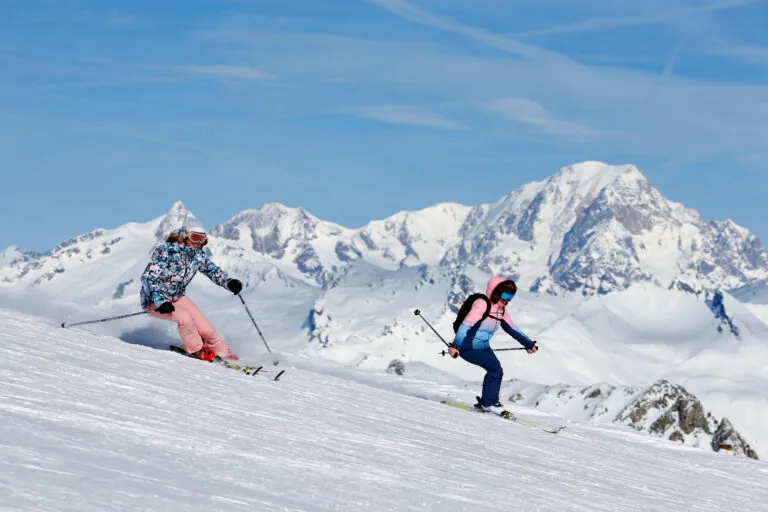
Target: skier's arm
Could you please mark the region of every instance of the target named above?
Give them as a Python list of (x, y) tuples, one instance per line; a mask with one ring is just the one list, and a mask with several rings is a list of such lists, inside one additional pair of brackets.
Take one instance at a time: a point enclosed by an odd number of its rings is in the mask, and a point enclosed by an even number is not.
[(527, 349), (533, 348), (534, 341), (532, 340), (524, 333), (520, 329), (509, 323), (506, 319), (501, 321), (501, 326), (504, 331), (516, 340)]
[(149, 291), (150, 300), (158, 307), (168, 299), (163, 290), (163, 285), (167, 277), (164, 272), (170, 259), (169, 246), (166, 242), (156, 248), (153, 253), (150, 262), (141, 277), (142, 284), (146, 286)]
[(230, 279), (226, 272), (214, 263), (206, 256), (205, 256), (198, 269), (201, 272), (213, 282), (219, 286), (226, 288), (227, 287), (227, 283)]

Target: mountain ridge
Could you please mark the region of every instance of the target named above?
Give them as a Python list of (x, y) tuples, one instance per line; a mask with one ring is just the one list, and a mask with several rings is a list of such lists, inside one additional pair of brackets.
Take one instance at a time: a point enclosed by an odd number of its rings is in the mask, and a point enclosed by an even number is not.
[[(548, 179), (524, 185), (494, 203), (471, 206), (443, 202), (420, 210), (399, 212), (354, 230), (316, 217), (304, 209), (269, 202), (258, 209), (248, 209), (211, 228), (211, 251), (233, 254), (253, 253), (253, 258), (278, 267), (283, 272), (317, 286), (327, 286), (349, 262), (364, 259), (377, 266), (391, 270), (404, 266), (430, 265), (459, 271), (471, 265), (491, 274), (511, 274), (523, 288), (538, 292), (598, 294), (624, 289), (636, 282), (653, 281), (666, 284), (690, 270), (708, 288), (736, 289), (768, 277), (768, 254), (759, 239), (730, 220), (705, 222), (696, 211), (665, 199), (633, 165), (612, 166), (599, 162), (587, 161), (560, 169)], [(0, 260), (0, 282), (11, 283), (46, 267), (48, 281), (67, 266), (47, 263), (66, 256), (64, 249), (86, 251), (94, 248), (77, 247), (109, 233), (119, 234), (132, 226), (156, 225), (153, 244), (182, 222), (185, 205), (177, 200), (167, 214), (143, 224), (129, 223), (112, 230), (99, 229), (70, 239), (43, 254), (24, 253), (16, 248), (7, 248)]]

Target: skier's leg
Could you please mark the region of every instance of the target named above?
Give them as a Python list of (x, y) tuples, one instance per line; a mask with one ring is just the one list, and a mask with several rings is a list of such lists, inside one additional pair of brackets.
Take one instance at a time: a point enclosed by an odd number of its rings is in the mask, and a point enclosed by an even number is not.
[(185, 301), (185, 308), (190, 314), (199, 335), (202, 339), (203, 345), (211, 350), (217, 355), (221, 357), (225, 357), (229, 355), (230, 351), (227, 345), (223, 340), (221, 336), (210, 322), (188, 297), (184, 297), (180, 299)]
[(194, 353), (199, 351), (203, 346), (203, 341), (195, 324), (192, 313), (190, 311), (186, 301), (186, 296), (173, 302), (175, 310), (169, 314), (161, 314), (154, 311), (149, 312), (149, 315), (163, 320), (172, 321), (176, 323), (184, 348), (187, 353)]
[(485, 367), (487, 371), (484, 381), (483, 388), (483, 405), (488, 406), (495, 405), (500, 403), (499, 396), (500, 389), (503, 377), (503, 369), (496, 355), (492, 350), (484, 351), (484, 355), (486, 364)]
[(483, 387), (481, 400), (481, 404), (485, 407), (493, 406), (499, 403), (499, 393), (503, 376), (503, 369), (498, 359), (492, 350), (469, 350), (461, 352), (461, 357), (467, 361), (481, 367), (487, 371), (483, 381)]

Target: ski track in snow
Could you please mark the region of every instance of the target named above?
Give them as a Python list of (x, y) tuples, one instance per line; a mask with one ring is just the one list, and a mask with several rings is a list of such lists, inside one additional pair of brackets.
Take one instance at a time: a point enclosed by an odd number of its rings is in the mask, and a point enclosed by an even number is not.
[(292, 367), (278, 383), (100, 335), (59, 328), (39, 319), (0, 309), (0, 337), (6, 355), (0, 361), (0, 510), (123, 511), (127, 510), (400, 511), (524, 510), (537, 511), (654, 511), (659, 510), (738, 511), (767, 510), (766, 463), (686, 447), (616, 428), (571, 425), (564, 434), (552, 435), (492, 417), (467, 412), (317, 371)]

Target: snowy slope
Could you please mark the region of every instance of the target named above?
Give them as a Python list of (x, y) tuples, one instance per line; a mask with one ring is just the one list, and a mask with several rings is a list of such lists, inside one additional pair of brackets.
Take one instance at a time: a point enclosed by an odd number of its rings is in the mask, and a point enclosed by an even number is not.
[[(637, 389), (614, 404), (611, 415), (584, 416), (579, 409), (596, 409), (602, 399), (589, 399), (575, 407), (572, 402), (541, 400), (540, 408), (577, 421), (616, 421), (619, 410), (631, 406), (637, 392), (661, 378), (683, 386), (699, 400), (707, 412), (729, 420), (761, 458), (768, 457), (765, 430), (768, 419), (768, 379), (762, 362), (768, 358), (768, 345), (751, 339), (736, 342), (726, 333), (717, 333), (717, 322), (703, 301), (680, 291), (674, 301), (663, 291), (647, 283), (642, 288), (568, 304), (565, 298), (546, 296), (536, 298), (523, 295), (510, 306), (513, 319), (538, 340), (542, 350), (532, 357), (519, 352), (498, 352), (507, 379), (532, 383), (539, 387), (526, 403), (535, 406), (543, 385), (556, 394), (569, 386), (577, 391), (594, 385), (631, 387)], [(444, 345), (412, 311), (421, 306), (423, 314), (447, 338), (453, 314), (446, 308), (429, 306), (442, 304), (450, 283), (449, 278), (427, 269), (404, 268), (394, 272), (383, 271), (377, 276), (360, 264), (337, 286), (322, 293), (301, 283), (286, 289), (281, 280), (266, 280), (244, 294), (272, 348), (283, 357), (293, 354), (325, 359), (370, 372), (383, 372), (394, 359), (403, 363), (407, 377), (427, 367), (465, 382), (469, 400), (479, 391), (484, 372), (477, 367), (439, 355)], [(264, 357), (266, 351), (238, 300), (199, 278), (189, 292), (237, 353), (246, 357)], [(178, 340), (173, 324), (143, 317), (85, 326), (88, 331), (115, 335), (129, 342), (162, 348)], [(56, 310), (46, 311), (47, 317), (70, 322), (119, 314), (117, 309), (80, 310), (61, 303)], [(39, 314), (41, 303), (24, 296), (13, 296), (7, 303), (0, 295), (0, 304)], [(642, 325), (661, 313), (666, 298), (670, 321), (662, 321), (645, 339)], [(494, 347), (518, 346), (501, 333), (494, 341)], [(506, 400), (518, 392), (504, 384), (501, 398)], [(668, 438), (674, 431), (650, 432)], [(431, 372), (424, 387), (434, 386)], [(708, 444), (687, 438), (708, 450)]]
[(768, 305), (768, 281), (757, 281), (750, 284), (732, 291), (732, 294), (739, 300), (746, 303), (750, 303), (762, 305)]
[[(649, 387), (661, 378), (683, 386), (719, 418), (727, 417), (764, 458), (768, 454), (768, 377), (760, 363), (766, 358), (768, 308), (727, 288), (757, 282), (768, 270), (765, 251), (754, 237), (729, 221), (705, 223), (696, 212), (664, 199), (633, 166), (609, 166), (595, 161), (563, 168), (546, 181), (525, 185), (493, 204), (470, 207), (446, 203), (416, 212), (402, 212), (354, 230), (318, 219), (302, 209), (273, 204), (244, 212), (213, 229), (209, 249), (215, 261), (246, 284), (244, 295), (275, 351), (322, 358), (369, 371), (382, 371), (396, 358), (409, 367), (424, 365), (476, 383), (483, 375), (477, 368), (439, 356), (444, 346), (412, 311), (418, 307), (447, 339), (456, 308), (469, 293), (483, 290), (491, 271), (516, 276), (521, 290), (510, 307), (514, 322), (538, 341), (543, 350), (531, 358), (516, 352), (499, 353), (507, 376), (542, 385)], [(12, 246), (0, 255), (0, 305), (62, 321), (88, 320), (135, 311), (138, 305), (139, 277), (154, 246), (182, 222), (185, 206), (177, 202), (167, 214), (142, 224), (134, 222), (111, 230), (99, 229), (67, 241), (45, 254), (28, 254)], [(188, 291), (238, 353), (254, 357), (264, 351), (239, 301), (199, 275)], [(178, 337), (172, 324), (141, 317), (127, 321), (87, 326), (88, 330), (154, 346), (164, 345)], [(494, 339), (494, 347), (517, 346), (502, 333)]]
[(513, 381), (504, 388), (506, 399), (512, 403), (535, 407), (542, 411), (557, 411), (575, 421), (627, 425), (639, 431), (692, 446), (718, 451), (725, 449), (737, 454), (756, 458), (757, 456), (749, 442), (738, 433), (728, 418), (718, 418), (704, 408), (700, 401), (683, 387), (665, 380), (660, 380), (647, 387), (615, 387), (604, 384), (581, 387), (561, 385), (551, 386), (534, 385), (523, 381)]
[[(718, 329), (720, 324), (702, 295), (640, 283), (621, 293), (590, 297), (519, 294), (510, 307), (511, 315), (523, 330), (538, 340), (542, 350), (533, 357), (514, 352), (499, 353), (507, 377), (550, 386), (561, 384), (584, 387), (600, 383), (615, 386), (645, 387), (662, 378), (687, 387), (718, 418), (727, 417), (762, 458), (768, 456), (768, 440), (765, 436), (768, 412), (768, 379), (761, 362), (768, 358), (768, 329), (743, 306), (733, 320), (747, 336), (740, 341)], [(371, 371), (383, 371), (394, 358), (403, 361), (409, 369), (419, 362), (472, 382), (476, 393), (483, 373), (478, 368), (438, 355), (445, 347), (412, 311), (417, 308), (448, 339), (454, 314), (445, 301), (458, 286), (453, 273), (425, 266), (388, 271), (359, 261), (325, 291), (281, 274), (275, 267), (256, 278), (251, 265), (243, 263), (243, 270), (224, 266), (239, 276), (247, 270), (251, 271), (245, 296), (273, 350), (283, 353), (300, 353)], [(201, 277), (195, 278), (188, 292), (240, 355), (261, 355), (264, 350), (240, 303), (228, 293)], [(84, 307), (72, 301), (70, 292), (54, 298), (16, 290), (0, 294), (0, 305), (69, 322), (101, 318), (136, 310), (134, 295), (113, 301), (103, 301), (98, 307)], [(172, 324), (143, 317), (84, 327), (89, 330), (117, 336), (138, 343), (160, 346), (175, 342), (177, 335)], [(475, 271), (464, 294), (484, 288), (484, 274)], [(494, 347), (518, 346), (501, 333), (494, 341)], [(566, 406), (554, 410), (569, 418), (574, 410)], [(90, 274), (90, 278), (105, 282), (111, 276)]]
[(453, 409), (386, 388), (385, 380), (396, 381), (396, 376), (382, 376), (375, 387), (351, 379), (334, 377), (322, 364), (313, 370), (311, 361), (299, 360), (277, 384), (109, 337), (61, 329), (35, 318), (0, 310), (0, 340), (10, 356), (0, 359), (0, 506), (5, 509), (102, 511), (143, 510), (350, 510), (444, 510), (504, 510), (573, 511), (657, 510), (748, 511), (766, 510), (768, 491), (764, 483), (768, 468), (764, 462), (701, 451), (642, 436), (624, 428), (573, 425), (556, 436), (494, 418)]
[[(765, 436), (768, 418), (768, 379), (763, 362), (768, 360), (768, 328), (733, 298), (725, 301), (743, 338), (738, 340), (728, 331), (719, 329), (721, 322), (712, 312), (705, 297), (678, 290), (665, 290), (646, 282), (612, 294), (587, 298), (540, 296), (522, 293), (509, 305), (512, 319), (543, 348), (534, 357), (516, 352), (498, 352), (506, 377), (551, 386), (568, 385), (582, 388), (596, 384), (645, 388), (661, 378), (683, 386), (718, 418), (727, 417), (761, 457), (767, 456), (768, 440)], [(356, 267), (339, 285), (321, 294), (312, 312), (311, 334), (314, 341), (306, 350), (337, 362), (370, 370), (385, 370), (394, 358), (408, 366), (422, 363), (466, 380), (479, 383), (484, 372), (471, 365), (440, 356), (443, 344), (413, 312), (416, 307), (449, 340), (454, 313), (443, 302), (453, 283), (451, 276), (417, 269), (373, 273)], [(575, 419), (585, 419), (568, 405), (555, 403), (550, 410)], [(502, 333), (493, 339), (495, 348), (520, 346)], [(627, 407), (633, 399), (630, 393), (617, 407)], [(473, 280), (472, 289), (481, 289)], [(406, 272), (414, 275), (406, 280)]]
[(768, 280), (761, 280), (739, 288), (731, 292), (735, 298), (744, 303), (747, 308), (757, 317), (761, 319), (764, 323), (768, 324)]

